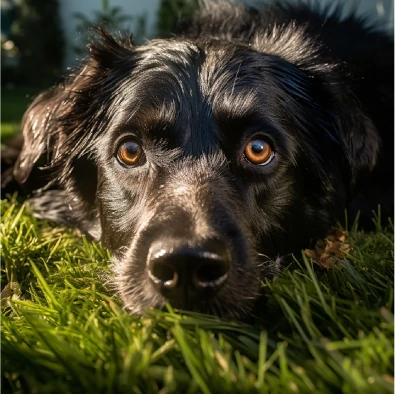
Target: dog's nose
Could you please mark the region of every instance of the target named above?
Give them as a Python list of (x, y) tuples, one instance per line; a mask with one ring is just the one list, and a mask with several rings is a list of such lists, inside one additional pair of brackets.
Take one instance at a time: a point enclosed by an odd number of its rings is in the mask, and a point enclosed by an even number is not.
[(215, 294), (224, 284), (228, 278), (231, 265), (231, 254), (226, 244), (218, 240), (208, 240), (196, 247), (191, 247), (186, 245), (176, 246), (172, 242), (158, 243), (153, 244), (150, 248), (147, 261), (148, 276), (154, 285), (171, 303), (181, 307), (186, 306), (192, 301), (202, 299), (212, 298)]

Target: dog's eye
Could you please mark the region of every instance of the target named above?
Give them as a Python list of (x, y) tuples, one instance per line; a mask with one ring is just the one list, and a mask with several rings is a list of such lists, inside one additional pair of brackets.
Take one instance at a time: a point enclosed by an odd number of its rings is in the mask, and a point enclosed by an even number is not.
[(271, 146), (264, 140), (260, 138), (255, 138), (250, 140), (246, 146), (244, 152), (245, 157), (250, 163), (258, 165), (266, 165), (272, 160), (274, 156), (274, 152)]
[(130, 140), (122, 142), (118, 149), (117, 156), (118, 160), (123, 163), (129, 166), (133, 166), (137, 164), (139, 161), (142, 155), (143, 151), (141, 145), (134, 141)]

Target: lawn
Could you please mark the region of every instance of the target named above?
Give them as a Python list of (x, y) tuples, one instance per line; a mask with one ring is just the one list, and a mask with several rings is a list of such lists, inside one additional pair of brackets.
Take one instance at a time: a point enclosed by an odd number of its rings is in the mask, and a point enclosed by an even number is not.
[(1, 96), (1, 136), (2, 142), (4, 142), (17, 132), (19, 131), (20, 123), (22, 117), (27, 107), (38, 92), (37, 89), (16, 89), (12, 90), (2, 89)]
[[(2, 317), (1, 326), (2, 392), (31, 393), (197, 393), (393, 393), (394, 347), (393, 288), (394, 283), (393, 224), (384, 220), (376, 219), (376, 230), (370, 233), (359, 232), (354, 224), (348, 230), (351, 249), (339, 267), (325, 272), (302, 256), (296, 256), (292, 265), (273, 283), (264, 282), (267, 302), (263, 312), (248, 325), (207, 316), (173, 311), (170, 307), (165, 311), (150, 310), (144, 318), (128, 315), (122, 309), (121, 303), (104, 284), (110, 263), (110, 254), (99, 245), (89, 241), (73, 230), (35, 219), (20, 200), (2, 201), (1, 245)], [(17, 124), (22, 110), (29, 100), (10, 94), (17, 104), (15, 108), (3, 98), (2, 122)]]

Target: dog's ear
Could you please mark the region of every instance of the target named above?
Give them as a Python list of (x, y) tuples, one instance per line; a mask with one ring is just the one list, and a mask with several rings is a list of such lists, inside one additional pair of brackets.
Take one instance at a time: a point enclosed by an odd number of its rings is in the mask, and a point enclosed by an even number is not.
[(13, 173), (15, 178), (19, 184), (23, 185), (28, 192), (43, 187), (46, 183), (45, 176), (41, 173), (37, 172), (37, 167), (45, 165), (46, 160), (45, 155), (50, 144), (48, 130), (51, 119), (60, 103), (61, 99), (54, 88), (41, 94), (36, 98), (25, 113), (22, 120), (22, 126), (23, 142), (21, 151), (15, 164)]
[(378, 159), (381, 143), (381, 138), (375, 126), (369, 117), (364, 114), (357, 103), (353, 108), (347, 106), (345, 108), (351, 108), (349, 111), (343, 108), (343, 111), (347, 111), (346, 115), (341, 123), (342, 133), (342, 138), (346, 148), (347, 155), (351, 170), (351, 187), (353, 190), (358, 189), (369, 176), (376, 166)]
[(108, 82), (108, 72), (126, 59), (133, 47), (129, 37), (121, 41), (117, 41), (108, 32), (98, 28), (94, 39), (89, 47), (89, 55), (80, 69), (69, 77), (62, 83), (38, 96), (26, 111), (22, 121), (22, 130), (24, 142), (14, 173), (17, 180), (22, 184), (26, 183), (31, 173), (38, 164), (49, 165), (54, 159), (66, 154), (73, 156), (77, 156), (76, 148), (66, 153), (64, 147), (75, 148), (71, 145), (75, 142), (80, 142), (90, 131), (83, 127), (77, 127), (73, 122), (89, 122), (89, 115), (95, 112), (95, 105), (97, 105), (97, 93), (104, 88), (101, 84)]
[(93, 208), (97, 185), (97, 173), (92, 143), (104, 129), (108, 121), (107, 108), (111, 95), (117, 88), (117, 84), (121, 79), (120, 72), (126, 72), (131, 67), (134, 49), (129, 37), (119, 41), (103, 30), (98, 30), (89, 49), (89, 54), (81, 66), (62, 83), (38, 96), (30, 106), (23, 117), (22, 128), (24, 141), (20, 155), (14, 168), (14, 178), (30, 192), (49, 184), (55, 183), (63, 187), (75, 201), (80, 201), (86, 211)]

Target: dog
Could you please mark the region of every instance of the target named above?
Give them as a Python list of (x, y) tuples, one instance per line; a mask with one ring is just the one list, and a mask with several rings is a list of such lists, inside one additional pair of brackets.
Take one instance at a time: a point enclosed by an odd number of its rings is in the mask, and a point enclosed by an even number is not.
[(393, 217), (393, 39), (353, 15), (340, 19), (340, 11), (318, 10), (302, 4), (269, 6), (261, 10), (222, 1), (207, 1), (197, 16), (179, 28), (176, 35), (165, 39), (155, 39), (136, 47), (128, 37), (117, 38), (102, 30), (91, 44), (88, 56), (76, 71), (55, 87), (39, 95), (29, 107), (23, 118), (23, 145), (4, 186), (17, 185), (30, 195), (37, 216), (76, 227), (112, 251), (114, 262), (112, 280), (127, 310), (140, 315), (148, 308), (162, 308), (167, 301), (174, 307), (241, 320), (252, 314), (262, 295), (262, 280), (275, 278), (289, 255), (309, 246), (347, 213), (353, 218), (359, 211), (361, 225), (368, 228), (373, 210), (380, 205), (382, 217)]

